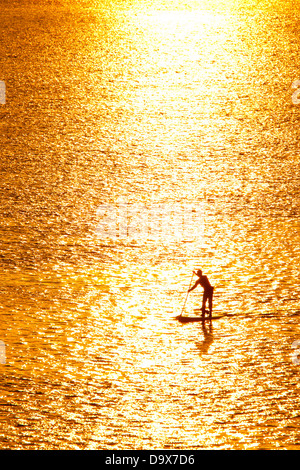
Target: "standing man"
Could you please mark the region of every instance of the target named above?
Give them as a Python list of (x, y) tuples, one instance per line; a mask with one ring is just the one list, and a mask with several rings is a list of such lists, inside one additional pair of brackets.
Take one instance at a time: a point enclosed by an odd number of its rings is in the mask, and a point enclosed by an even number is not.
[(200, 285), (204, 288), (202, 306), (202, 318), (204, 321), (205, 314), (206, 302), (208, 299), (209, 311), (209, 319), (211, 319), (212, 315), (212, 303), (214, 287), (212, 286), (211, 285), (207, 277), (208, 276), (202, 275), (202, 270), (199, 269), (197, 272), (193, 272), (200, 278), (195, 282), (194, 286), (189, 289), (188, 292), (190, 292), (195, 289), (198, 285)]

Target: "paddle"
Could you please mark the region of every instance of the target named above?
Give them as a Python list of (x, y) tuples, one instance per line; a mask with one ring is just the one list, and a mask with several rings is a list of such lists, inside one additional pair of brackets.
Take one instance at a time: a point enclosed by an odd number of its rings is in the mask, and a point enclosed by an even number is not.
[(180, 316), (181, 317), (183, 313), (185, 307), (189, 292), (189, 290), (191, 286), (192, 280), (194, 275), (194, 271), (193, 271), (189, 286), (186, 296), (182, 310)]

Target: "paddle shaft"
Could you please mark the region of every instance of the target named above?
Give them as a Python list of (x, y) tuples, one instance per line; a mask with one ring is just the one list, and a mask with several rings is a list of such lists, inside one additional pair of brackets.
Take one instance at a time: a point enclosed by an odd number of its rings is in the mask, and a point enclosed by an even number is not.
[(188, 296), (190, 287), (191, 287), (192, 280), (194, 275), (194, 273), (193, 271), (189, 286), (186, 296), (182, 310), (180, 316), (182, 316), (186, 303)]

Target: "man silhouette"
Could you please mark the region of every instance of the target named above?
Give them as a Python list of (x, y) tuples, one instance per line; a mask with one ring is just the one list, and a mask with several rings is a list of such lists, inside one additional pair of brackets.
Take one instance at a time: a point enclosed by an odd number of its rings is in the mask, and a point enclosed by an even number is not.
[(214, 287), (212, 286), (211, 285), (207, 277), (208, 276), (202, 275), (202, 270), (199, 269), (197, 272), (193, 272), (200, 278), (195, 282), (194, 286), (189, 289), (188, 292), (190, 292), (195, 289), (198, 285), (202, 286), (204, 290), (203, 294), (202, 309), (201, 307), (202, 313), (202, 319), (204, 319), (205, 315), (205, 313), (206, 303), (208, 299), (209, 313), (209, 319), (211, 319), (212, 315), (212, 303)]

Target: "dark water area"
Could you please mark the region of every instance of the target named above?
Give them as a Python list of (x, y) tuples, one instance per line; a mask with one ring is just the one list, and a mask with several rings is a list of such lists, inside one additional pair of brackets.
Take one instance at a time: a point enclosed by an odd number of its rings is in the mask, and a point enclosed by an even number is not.
[[(0, 374), (0, 449), (299, 449), (300, 294), (299, 279), (300, 230), (299, 119), (298, 87), (299, 72), (299, 6), (287, 2), (159, 1), (127, 1), (45, 2), (0, 2), (0, 79), (6, 86), (5, 103), (0, 103)], [(215, 287), (213, 322), (180, 324), (175, 317), (181, 312), (193, 270), (201, 268)], [(201, 304), (202, 291), (198, 288), (188, 296), (184, 314), (193, 316)]]

